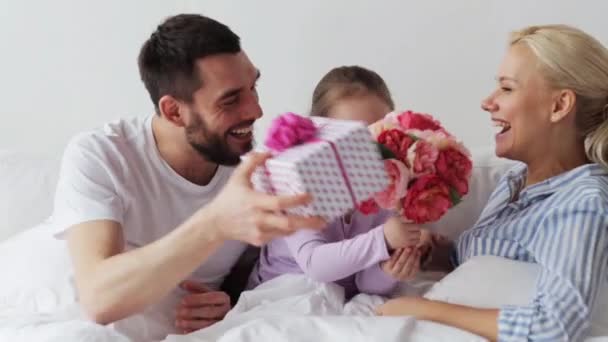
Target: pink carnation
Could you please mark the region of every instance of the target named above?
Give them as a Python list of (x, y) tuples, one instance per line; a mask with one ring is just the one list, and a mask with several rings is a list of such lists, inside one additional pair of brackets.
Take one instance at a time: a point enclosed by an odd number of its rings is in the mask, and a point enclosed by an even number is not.
[(378, 121), (368, 126), (368, 128), (374, 139), (377, 139), (380, 134), (385, 131), (395, 129), (403, 131), (403, 130), (399, 125), (397, 121), (389, 120), (388, 121), (386, 117), (385, 118)]
[(384, 131), (377, 137), (377, 141), (381, 144), (385, 146), (395, 155), (397, 159), (406, 163), (408, 150), (414, 142), (412, 138), (402, 131), (397, 129), (390, 129)]
[(374, 198), (379, 206), (386, 209), (394, 209), (398, 207), (399, 201), (407, 194), (407, 188), (410, 178), (410, 174), (408, 168), (401, 161), (394, 159), (388, 159), (384, 161), (385, 167), (390, 178), (390, 185), (383, 191), (377, 194)]
[(454, 137), (445, 131), (430, 131), (408, 130), (407, 133), (416, 137), (423, 140), (427, 141), (435, 146), (439, 151), (444, 150), (448, 148), (453, 148), (459, 151), (465, 155), (470, 157), (470, 153), (466, 147)]
[(408, 110), (397, 115), (397, 119), (400, 125), (405, 129), (431, 130), (432, 131), (443, 130), (441, 124), (430, 115), (426, 114), (418, 113)]
[(443, 216), (452, 205), (448, 185), (442, 179), (435, 175), (425, 175), (415, 180), (409, 190), (403, 202), (403, 215), (409, 220), (418, 224), (432, 222), (436, 221)]
[(467, 194), (469, 189), (469, 180), (472, 169), (472, 163), (469, 157), (457, 149), (451, 147), (444, 150), (440, 151), (436, 163), (437, 174), (456, 190), (461, 197)]
[(418, 140), (409, 148), (407, 156), (409, 165), (411, 166), (411, 172), (418, 176), (435, 173), (435, 165), (439, 152), (435, 146), (426, 140)]
[(398, 126), (402, 128), (399, 122), (398, 116), (402, 113), (398, 111), (394, 111), (385, 115), (385, 116), (382, 121), (384, 121), (386, 124), (391, 125)]

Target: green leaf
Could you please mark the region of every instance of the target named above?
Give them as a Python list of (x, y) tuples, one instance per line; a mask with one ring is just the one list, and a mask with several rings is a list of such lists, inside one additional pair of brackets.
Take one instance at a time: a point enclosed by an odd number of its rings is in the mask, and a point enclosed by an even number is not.
[(461, 202), (461, 197), (457, 191), (452, 187), (450, 187), (450, 196), (452, 203), (453, 206), (455, 206)]
[(414, 141), (420, 140), (418, 137), (412, 134), (406, 134)]
[(389, 159), (396, 159), (396, 155), (387, 147), (384, 145), (380, 143), (376, 142), (376, 146), (377, 145), (384, 160)]

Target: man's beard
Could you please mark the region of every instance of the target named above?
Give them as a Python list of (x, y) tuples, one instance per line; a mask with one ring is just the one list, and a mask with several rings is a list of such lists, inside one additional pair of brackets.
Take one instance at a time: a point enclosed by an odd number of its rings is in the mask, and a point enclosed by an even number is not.
[(186, 138), (189, 144), (202, 156), (209, 161), (220, 165), (233, 166), (240, 163), (240, 156), (253, 148), (252, 142), (246, 147), (244, 151), (234, 151), (227, 141), (228, 137), (210, 131), (209, 129), (198, 113), (192, 112), (194, 122), (185, 128)]

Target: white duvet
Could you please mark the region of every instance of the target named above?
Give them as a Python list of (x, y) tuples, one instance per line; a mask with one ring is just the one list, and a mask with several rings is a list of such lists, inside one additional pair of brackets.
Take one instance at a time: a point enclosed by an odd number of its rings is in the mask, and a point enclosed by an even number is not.
[(362, 341), (481, 341), (482, 339), (463, 331), (429, 322), (417, 322), (411, 318), (376, 317), (373, 313), (373, 308), (385, 300), (379, 296), (359, 295), (345, 304), (343, 290), (334, 284), (320, 284), (301, 276), (287, 275), (263, 284), (255, 290), (243, 293), (238, 303), (222, 322), (203, 330), (184, 336), (169, 336), (165, 341), (185, 342), (220, 341), (224, 342), (241, 341), (347, 341), (351, 342)]
[[(411, 318), (377, 317), (373, 315), (373, 308), (385, 300), (379, 296), (360, 295), (345, 304), (342, 289), (337, 285), (316, 283), (302, 276), (286, 275), (264, 284), (253, 291), (244, 292), (236, 306), (228, 314), (224, 320), (210, 327), (188, 335), (168, 335), (164, 341), (180, 342), (219, 341), (226, 342), (237, 341), (241, 342), (254, 341), (350, 341), (483, 341), (483, 339), (469, 333), (453, 328), (429, 322), (418, 322)], [(14, 315), (0, 317), (0, 341), (61, 341), (98, 342), (115, 341), (119, 342), (133, 340), (115, 329), (94, 324), (83, 319), (76, 307), (70, 307), (52, 314), (39, 315)]]
[[(199, 341), (397, 341), (481, 341), (481, 338), (460, 330), (431, 322), (417, 321), (409, 317), (394, 318), (373, 316), (373, 308), (385, 300), (377, 296), (360, 295), (344, 304), (342, 288), (332, 284), (320, 284), (299, 275), (286, 275), (264, 284), (253, 291), (244, 292), (240, 300), (223, 321), (203, 330), (187, 335), (165, 335), (172, 330), (173, 318), (162, 310), (154, 310), (154, 305), (141, 315), (136, 315), (107, 327), (95, 324), (86, 320), (74, 302), (72, 285), (67, 276), (70, 266), (64, 242), (53, 239), (43, 225), (26, 232), (0, 245), (0, 269), (13, 276), (0, 280), (0, 341), (20, 342), (45, 341), (79, 342), (168, 341), (188, 342)], [(530, 301), (530, 293), (516, 289), (533, 289), (537, 271), (535, 265), (515, 262), (496, 257), (477, 257), (468, 261), (437, 283), (438, 278), (426, 273), (421, 275), (413, 285), (404, 285), (398, 293), (413, 295), (424, 295), (429, 298), (478, 307), (498, 307), (505, 304), (524, 304)], [(608, 336), (608, 286), (596, 305), (592, 327), (595, 336)], [(180, 293), (166, 297), (158, 307), (175, 307)], [(608, 341), (608, 337), (596, 337), (587, 341)]]

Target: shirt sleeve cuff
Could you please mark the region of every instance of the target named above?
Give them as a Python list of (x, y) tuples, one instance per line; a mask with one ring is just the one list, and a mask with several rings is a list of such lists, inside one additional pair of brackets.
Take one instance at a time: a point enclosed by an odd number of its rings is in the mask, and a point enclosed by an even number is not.
[(500, 309), (498, 320), (498, 341), (515, 341), (526, 340), (530, 334), (530, 329), (535, 311), (531, 307), (511, 306), (505, 306)]
[(375, 248), (373, 249), (378, 252), (379, 261), (389, 260), (390, 256), (388, 250), (388, 246), (384, 234), (384, 225), (380, 225), (372, 230), (373, 239)]
[(84, 216), (78, 215), (72, 215), (52, 216), (50, 220), (52, 232), (54, 237), (58, 239), (65, 239), (67, 233), (70, 228), (76, 225), (87, 222), (92, 221), (99, 220), (103, 220), (114, 221), (118, 223), (122, 226), (122, 219), (117, 216), (109, 212), (105, 213), (101, 213), (97, 215)]

